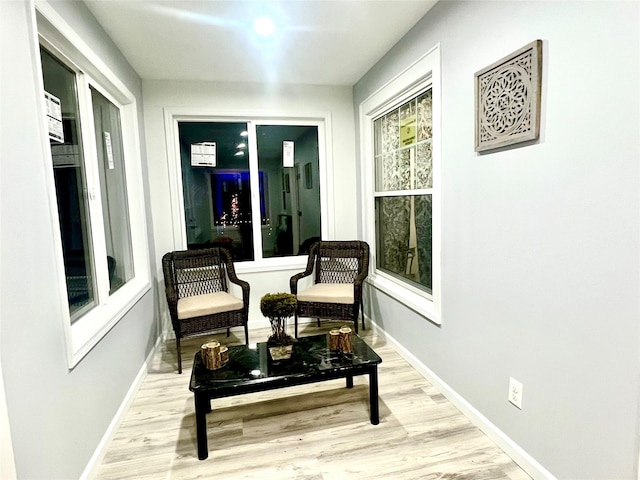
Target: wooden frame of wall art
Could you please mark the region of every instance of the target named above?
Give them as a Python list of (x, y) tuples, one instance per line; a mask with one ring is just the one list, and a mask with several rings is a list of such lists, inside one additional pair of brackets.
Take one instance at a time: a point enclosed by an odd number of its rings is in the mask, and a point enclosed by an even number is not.
[(533, 141), (539, 139), (542, 71), (542, 40), (536, 40), (483, 69), (475, 73), (475, 152), (482, 152), (520, 143)]

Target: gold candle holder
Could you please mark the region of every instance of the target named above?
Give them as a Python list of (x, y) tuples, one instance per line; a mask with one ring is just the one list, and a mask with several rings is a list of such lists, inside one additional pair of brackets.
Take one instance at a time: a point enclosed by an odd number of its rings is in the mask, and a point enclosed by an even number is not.
[(221, 366), (225, 364), (229, 361), (229, 354), (228, 347), (226, 346), (221, 346), (220, 349), (220, 356)]
[(338, 329), (331, 329), (329, 332), (329, 349), (333, 351), (337, 351), (340, 350), (340, 330)]
[(351, 328), (347, 327), (342, 327), (339, 331), (339, 348), (342, 353), (352, 353), (352, 332)]
[(201, 351), (203, 363), (206, 368), (211, 370), (220, 368), (222, 364), (220, 357), (220, 351), (221, 347), (219, 342), (214, 341), (203, 344), (201, 347)]

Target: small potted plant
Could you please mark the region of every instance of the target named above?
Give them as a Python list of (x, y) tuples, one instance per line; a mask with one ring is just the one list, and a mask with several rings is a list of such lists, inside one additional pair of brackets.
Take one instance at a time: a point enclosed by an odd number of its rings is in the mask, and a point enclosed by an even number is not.
[(261, 298), (260, 305), (261, 312), (264, 316), (269, 318), (272, 330), (272, 334), (268, 339), (267, 344), (273, 360), (281, 360), (290, 358), (292, 350), (294, 339), (286, 333), (287, 319), (294, 315), (297, 304), (296, 295), (288, 293), (277, 293), (273, 294), (266, 294)]

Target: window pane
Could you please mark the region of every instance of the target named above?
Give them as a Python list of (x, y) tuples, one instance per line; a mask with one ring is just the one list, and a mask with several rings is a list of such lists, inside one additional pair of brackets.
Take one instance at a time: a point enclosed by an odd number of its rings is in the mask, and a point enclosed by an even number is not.
[(52, 112), (50, 119), (54, 133), (50, 138), (59, 218), (67, 286), (68, 299), (72, 323), (79, 318), (82, 312), (95, 304), (95, 285), (93, 261), (90, 245), (90, 233), (88, 204), (82, 142), (80, 133), (79, 114), (75, 73), (66, 67), (45, 49), (41, 47), (41, 59), (45, 92), (60, 102), (62, 135), (56, 127), (59, 122), (60, 115)]
[(432, 188), (432, 157), (431, 153), (432, 135), (432, 104), (431, 89), (423, 94), (409, 101), (374, 121), (375, 188), (377, 192), (383, 192)]
[(400, 107), (400, 143), (401, 147), (405, 147), (413, 145), (416, 143), (416, 135), (417, 113), (416, 100), (412, 100)]
[(377, 268), (408, 281), (417, 287), (431, 293), (432, 285), (432, 195), (420, 195), (418, 196), (397, 196), (376, 198), (376, 225), (377, 229), (376, 248)]
[(415, 189), (427, 189), (433, 187), (432, 149), (432, 145), (431, 142), (425, 142), (417, 145), (416, 149), (415, 172)]
[[(240, 122), (236, 123), (220, 122), (179, 122), (179, 135), (187, 243), (190, 249), (211, 246), (223, 246), (230, 249), (235, 260), (254, 260), (248, 150), (246, 143), (247, 124)], [(260, 211), (264, 211), (263, 204)]]
[(417, 140), (418, 142), (432, 138), (432, 90), (426, 92), (417, 99), (418, 125), (417, 123), (418, 131), (418, 136)]
[(380, 117), (374, 121), (374, 127), (373, 125), (374, 131), (374, 155), (376, 158), (382, 155), (383, 153), (382, 140), (383, 136), (384, 122), (384, 117)]
[(99, 174), (101, 193), (110, 287), (110, 295), (134, 277), (128, 204), (126, 194), (126, 182), (124, 160), (122, 145), (122, 135), (119, 109), (95, 89), (91, 88), (96, 143), (99, 166)]
[[(321, 229), (318, 148), (318, 126), (295, 126), (269, 125), (256, 127), (259, 171), (264, 184), (260, 191), (261, 205), (266, 206), (266, 218), (263, 213), (262, 236), (262, 253), (264, 258), (279, 256), (306, 254), (311, 244), (320, 239)], [(284, 166), (283, 142), (293, 142), (292, 148), (293, 166)]]
[(385, 115), (382, 136), (382, 152), (387, 154), (398, 150), (400, 146), (400, 136), (399, 113), (399, 109), (394, 109), (394, 110)]

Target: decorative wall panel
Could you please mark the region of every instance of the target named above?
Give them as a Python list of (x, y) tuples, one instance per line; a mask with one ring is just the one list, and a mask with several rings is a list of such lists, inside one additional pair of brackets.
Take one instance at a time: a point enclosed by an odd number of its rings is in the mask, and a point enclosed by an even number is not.
[(475, 102), (476, 106), (475, 151), (479, 152), (539, 139), (541, 87), (542, 55), (542, 40), (536, 40), (475, 74)]

